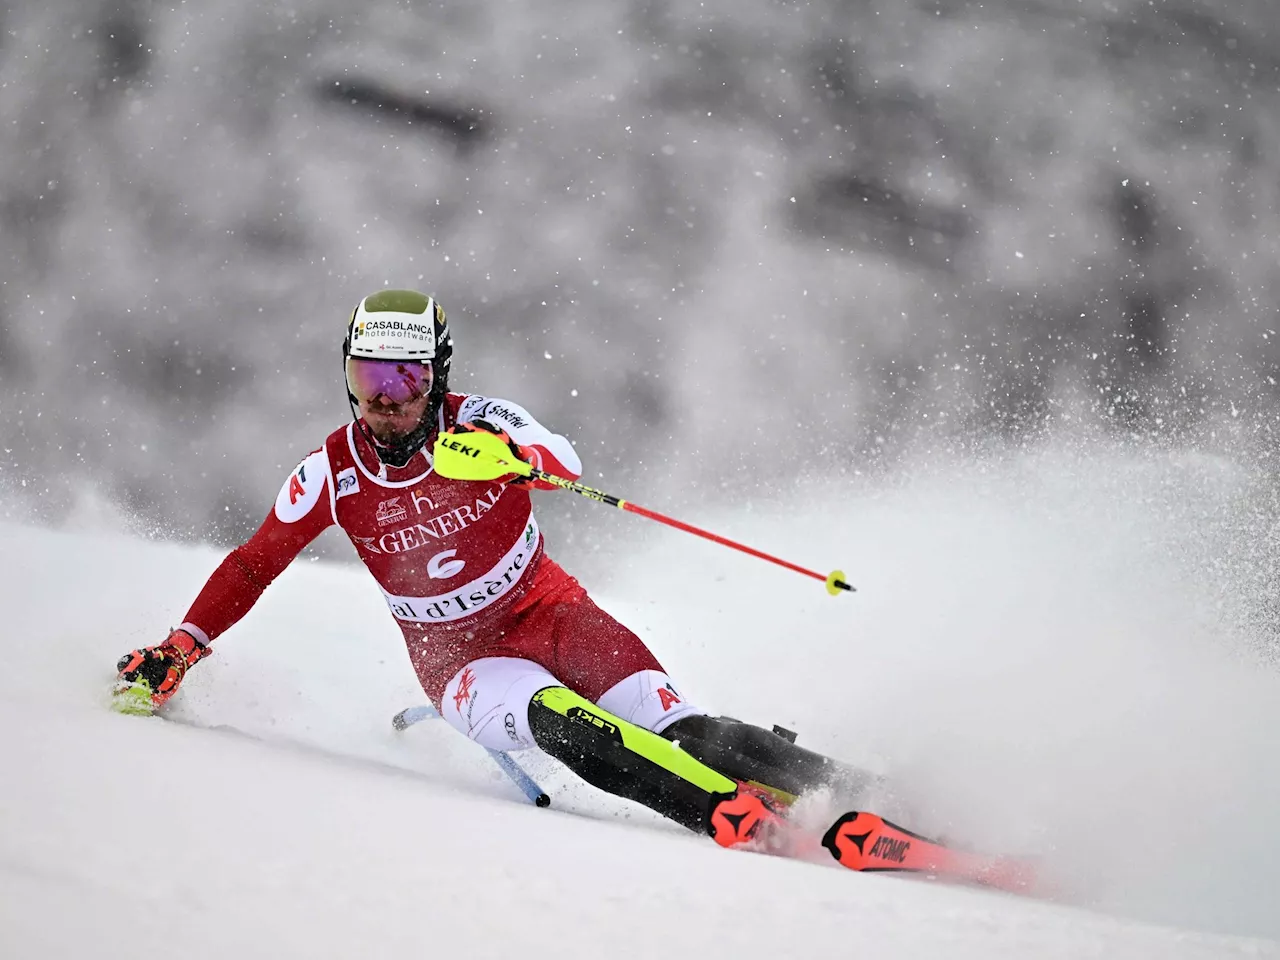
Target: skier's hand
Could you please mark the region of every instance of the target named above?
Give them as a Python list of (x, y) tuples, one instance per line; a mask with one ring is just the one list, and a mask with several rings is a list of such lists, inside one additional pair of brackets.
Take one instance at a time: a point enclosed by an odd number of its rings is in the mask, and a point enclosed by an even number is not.
[[(506, 431), (482, 419), (462, 423), (458, 423), (450, 433), (463, 434), (475, 432), (484, 432), (494, 435), (506, 443), (515, 458), (526, 463), (535, 462), (532, 453), (525, 447), (515, 442)], [(525, 486), (534, 482), (534, 478), (512, 473), (497, 478), (496, 482), (517, 486)]]
[(118, 676), (116, 691), (117, 702), (124, 697), (142, 704), (149, 696), (151, 709), (158, 708), (176, 693), (187, 671), (198, 661), (209, 655), (210, 650), (184, 630), (172, 630), (168, 638), (161, 644), (136, 650), (123, 656), (117, 664)]

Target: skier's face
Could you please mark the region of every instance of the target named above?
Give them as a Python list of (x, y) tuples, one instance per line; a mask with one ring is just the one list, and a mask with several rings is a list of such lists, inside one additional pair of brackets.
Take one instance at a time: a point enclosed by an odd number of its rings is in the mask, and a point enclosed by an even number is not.
[(397, 405), (384, 396), (371, 401), (360, 400), (358, 404), (360, 413), (376, 438), (385, 443), (391, 443), (406, 436), (416, 428), (425, 414), (430, 398), (423, 396)]
[(376, 438), (385, 443), (391, 443), (408, 435), (418, 426), (429, 404), (429, 393), (433, 380), (432, 365), (407, 361), (385, 361), (351, 357), (346, 366), (348, 390), (357, 401), (360, 413)]

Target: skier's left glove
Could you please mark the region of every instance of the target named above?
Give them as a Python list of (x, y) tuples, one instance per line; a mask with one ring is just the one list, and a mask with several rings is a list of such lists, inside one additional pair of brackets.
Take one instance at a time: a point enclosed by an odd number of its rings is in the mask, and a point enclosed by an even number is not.
[[(505, 430), (483, 419), (456, 424), (451, 432), (458, 434), (477, 432), (484, 432), (496, 436), (507, 444), (513, 456), (523, 462), (536, 465), (538, 461), (536, 454), (530, 448), (515, 442)], [(497, 478), (496, 482), (517, 486), (526, 486), (535, 482), (533, 478), (512, 473)]]
[(117, 664), (118, 675), (114, 698), (117, 710), (128, 713), (149, 713), (163, 705), (175, 694), (190, 667), (210, 654), (210, 650), (185, 631), (178, 629), (171, 631), (167, 639), (161, 644), (136, 650), (123, 656)]

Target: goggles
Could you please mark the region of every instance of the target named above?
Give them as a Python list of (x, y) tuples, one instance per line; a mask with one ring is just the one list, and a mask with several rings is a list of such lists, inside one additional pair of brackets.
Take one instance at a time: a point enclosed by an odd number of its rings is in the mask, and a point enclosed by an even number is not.
[(387, 402), (397, 405), (408, 403), (428, 395), (433, 384), (434, 370), (431, 364), (400, 360), (378, 360), (348, 356), (346, 363), (346, 379), (349, 392), (358, 402), (373, 403), (382, 398)]

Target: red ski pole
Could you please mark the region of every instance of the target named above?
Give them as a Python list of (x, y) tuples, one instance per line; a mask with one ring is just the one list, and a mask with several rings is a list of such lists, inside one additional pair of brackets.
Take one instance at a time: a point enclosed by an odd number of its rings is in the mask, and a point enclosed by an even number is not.
[(437, 473), (452, 479), (489, 480), (511, 473), (542, 481), (592, 500), (647, 518), (764, 560), (825, 583), (829, 593), (834, 596), (843, 591), (853, 592), (855, 588), (846, 582), (844, 572), (837, 570), (825, 575), (730, 539), (560, 476), (548, 473), (512, 456), (507, 444), (497, 435), (476, 431), (462, 435), (442, 433), (434, 446), (434, 464)]

